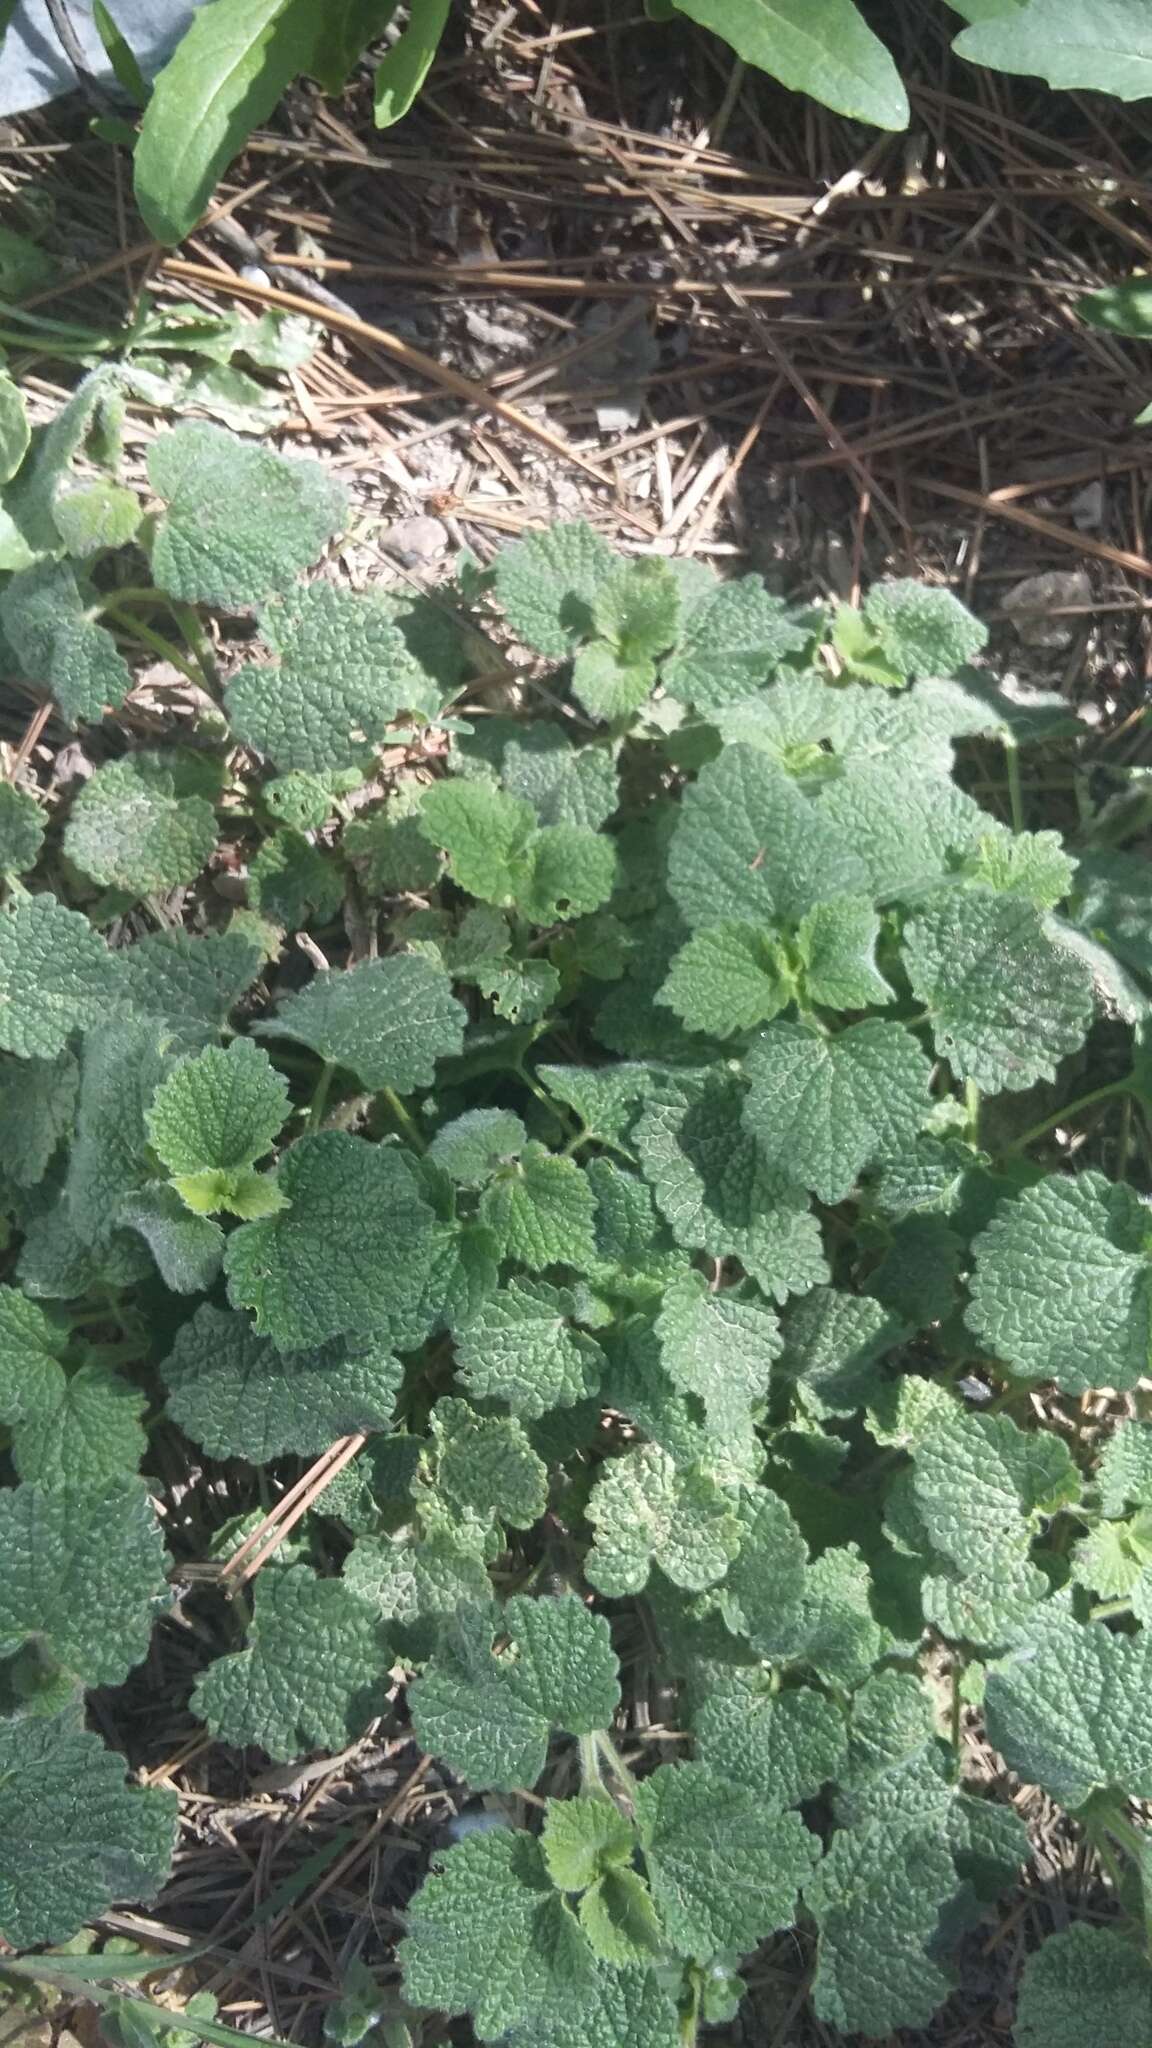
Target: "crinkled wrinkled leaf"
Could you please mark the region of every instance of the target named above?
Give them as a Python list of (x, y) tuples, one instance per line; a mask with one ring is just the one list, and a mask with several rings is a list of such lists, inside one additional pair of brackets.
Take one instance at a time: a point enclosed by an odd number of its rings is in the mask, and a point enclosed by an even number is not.
[(512, 629), (539, 652), (555, 660), (564, 660), (579, 642), (590, 637), (594, 631), (593, 608), (598, 591), (617, 569), (617, 561), (605, 542), (583, 521), (557, 524), (543, 533), (531, 534), (503, 549), (496, 561), (496, 593)]
[(746, 1055), (745, 1068), (752, 1085), (744, 1112), (744, 1123), (757, 1140), (769, 1171), (814, 1191), (826, 1203), (837, 1204), (850, 1193), (860, 1173), (882, 1155), (902, 1152), (913, 1140), (928, 1111), (932, 1063), (904, 1025), (871, 1019), (830, 1036), (803, 1023), (779, 1020), (767, 1027)]
[(304, 991), (287, 999), (275, 1018), (257, 1027), (267, 1035), (290, 1038), (308, 1046), (326, 1060), (349, 1069), (371, 1090), (390, 1088), (403, 1095), (433, 1083), (437, 1058), (453, 1056), (461, 1051), (466, 1017), (462, 1006), (453, 998), (447, 973), (420, 955), (395, 954), (338, 972), (319, 973)]
[(1148, 1373), (1152, 1352), (1152, 1264), (1148, 1252), (1148, 1209), (1126, 1185), (1110, 1182), (1096, 1169), (1075, 1176), (1051, 1175), (1007, 1201), (975, 1243), (975, 1265), (967, 1320), (980, 1339), (1022, 1379), (1052, 1379), (1065, 1391), (1079, 1394), (1101, 1385), (1126, 1390)]
[(233, 1303), (253, 1310), (257, 1330), (285, 1349), (304, 1348), (337, 1336), (387, 1334), (390, 1318), (408, 1305), (414, 1270), (430, 1245), (432, 1217), (399, 1153), (337, 1131), (325, 1131), (302, 1137), (282, 1156), (278, 1184), (288, 1206), (273, 1216), (241, 1225), (229, 1238), (224, 1264)]
[(603, 1355), (593, 1339), (570, 1325), (577, 1304), (571, 1294), (541, 1281), (514, 1279), (485, 1302), (457, 1340), (457, 1362), (461, 1380), (475, 1397), (505, 1401), (514, 1413), (532, 1419), (552, 1409), (570, 1407), (596, 1391), (603, 1368)]
[(602, 1464), (586, 1512), (597, 1536), (585, 1566), (590, 1583), (611, 1598), (642, 1591), (654, 1561), (675, 1584), (697, 1591), (720, 1581), (740, 1546), (740, 1529), (730, 1499), (706, 1471), (679, 1469), (668, 1452), (650, 1443)]
[(531, 1787), (543, 1771), (551, 1731), (584, 1734), (608, 1727), (619, 1701), (617, 1664), (605, 1618), (593, 1615), (573, 1594), (553, 1599), (516, 1596), (502, 1610), (462, 1612), (444, 1635), (436, 1655), (408, 1692), (414, 1727), (422, 1746), (477, 1789)]
[(257, 1465), (288, 1452), (306, 1455), (319, 1452), (340, 1435), (388, 1427), (401, 1377), (400, 1364), (384, 1343), (333, 1341), (317, 1349), (280, 1351), (243, 1316), (203, 1303), (178, 1332), (171, 1350), (157, 1369), (169, 1390), (167, 1415), (213, 1458), (242, 1457)]
[(317, 1749), (338, 1750), (361, 1733), (368, 1720), (383, 1710), (391, 1654), (377, 1616), (339, 1580), (320, 1580), (305, 1565), (271, 1566), (259, 1576), (247, 1646), (241, 1651), (216, 1659), (198, 1681), (191, 1702), (193, 1712), (206, 1721), (217, 1738), (236, 1747), (258, 1746), (277, 1759), (291, 1759)]
[(161, 1535), (144, 1482), (124, 1474), (92, 1489), (53, 1488), (27, 1483), (0, 1493), (0, 1656), (13, 1655), (30, 1636), (41, 1639), (51, 1656), (88, 1686), (118, 1684), (147, 1655), (154, 1619), (166, 1601), (165, 1558)]
[(301, 571), (310, 566), (347, 519), (347, 497), (343, 488), (318, 461), (289, 459), (263, 447), (253, 445), (208, 422), (183, 422), (151, 443), (148, 453), (148, 480), (167, 508), (157, 527), (152, 550), (152, 569), (163, 591), (183, 601), (228, 607), (253, 605), (290, 586)]
[(1147, 1710), (1152, 1682), (1152, 1634), (1143, 1629), (1136, 1637), (1112, 1633), (1102, 1621), (1079, 1623), (1062, 1604), (1038, 1612), (1019, 1656), (1000, 1665), (989, 1676), (985, 1701), (989, 1738), (1011, 1768), (1029, 1783), (1039, 1784), (1068, 1809), (1079, 1808), (1094, 1790), (1122, 1790), (1128, 1797), (1152, 1797), (1152, 1723)]
[(414, 704), (414, 697), (427, 694), (389, 611), (370, 596), (320, 582), (293, 592), (261, 615), (261, 630), (278, 658), (272, 664), (241, 668), (229, 684), (225, 706), (234, 731), (243, 742), (274, 762), (280, 770), (326, 771), (349, 766), (383, 738), (401, 708), (430, 709), (432, 703)]
[(214, 806), (202, 796), (178, 794), (178, 778), (162, 753), (143, 751), (106, 763), (96, 770), (75, 799), (64, 834), (64, 851), (80, 870), (100, 885), (125, 891), (134, 897), (176, 888), (193, 881), (211, 857), (217, 838)]
[(23, 1057), (52, 1058), (62, 1052), (71, 1033), (92, 1026), (110, 1012), (118, 992), (118, 962), (82, 914), (68, 909), (53, 895), (21, 896), (0, 912), (0, 1048)]
[(166, 1786), (142, 1788), (125, 1782), (125, 1759), (65, 1714), (54, 1719), (16, 1718), (0, 1722), (0, 1934), (17, 1950), (68, 1941), (85, 1923), (98, 1919), (115, 1902), (150, 1903), (167, 1878), (177, 1836), (178, 1808), (175, 1792)]
[(661, 1768), (636, 1787), (635, 1807), (650, 1883), (670, 1941), (680, 1953), (706, 1962), (722, 1951), (745, 1952), (794, 1918), (798, 1891), (818, 1859), (818, 1845), (797, 1814), (775, 1812), (745, 1787), (729, 1782), (699, 1762)]
[(1091, 972), (1078, 958), (1049, 934), (1039, 911), (1028, 900), (977, 888), (957, 893), (914, 918), (906, 932), (905, 959), (913, 990), (929, 1007), (936, 1048), (960, 1076), (990, 1090), (1020, 1090), (1054, 1076), (1060, 1059), (1082, 1046), (1092, 1020), (1094, 999)]

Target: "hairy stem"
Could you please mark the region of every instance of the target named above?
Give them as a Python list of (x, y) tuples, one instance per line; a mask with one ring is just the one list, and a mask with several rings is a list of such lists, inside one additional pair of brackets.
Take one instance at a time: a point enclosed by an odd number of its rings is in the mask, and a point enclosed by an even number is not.
[(1072, 1119), (1098, 1103), (1120, 1095), (1128, 1095), (1134, 1087), (1135, 1076), (1130, 1073), (1119, 1080), (1104, 1084), (1076, 1099), (1035, 1124), (1004, 1148), (1004, 1157), (1021, 1151), (1059, 1125)]

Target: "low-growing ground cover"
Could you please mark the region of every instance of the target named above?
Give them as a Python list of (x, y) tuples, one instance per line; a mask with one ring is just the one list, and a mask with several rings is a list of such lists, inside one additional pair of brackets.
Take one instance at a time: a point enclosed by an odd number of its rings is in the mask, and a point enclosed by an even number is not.
[[(1064, 701), (1005, 693), (982, 665), (985, 628), (946, 591), (895, 578), (872, 585), (859, 608), (790, 607), (753, 575), (722, 584), (693, 562), (618, 557), (580, 521), (525, 537), (433, 599), (402, 601), (307, 578), (348, 515), (330, 476), (195, 423), (156, 436), (144, 493), (116, 476), (121, 373), (106, 368), (30, 446), (18, 397), (4, 386), (8, 578), (0, 597), (6, 663), (87, 737), (96, 765), (46, 801), (17, 761), (0, 794), (0, 1148), (8, 1242), (0, 1315), (0, 1416), (9, 1437), (0, 1507), (0, 1931), (16, 1952), (68, 1942), (116, 1902), (151, 1900), (169, 1878), (177, 1817), (170, 1790), (132, 1783), (86, 1709), (145, 1665), (159, 1632), (191, 1627), (198, 1643), (190, 1715), (215, 1741), (283, 1764), (348, 1745), (382, 1716), (486, 1804), (405, 1899), (397, 2014), (467, 2014), (479, 2040), (564, 2048), (675, 2048), (737, 2012), (743, 1963), (780, 1928), (811, 1946), (813, 2011), (835, 2038), (924, 2025), (949, 1996), (954, 1952), (1028, 1860), (1029, 1839), (1004, 1790), (965, 1781), (961, 1717), (976, 1705), (1008, 1770), (1061, 1804), (1100, 1853), (1126, 1918), (1054, 1936), (1026, 1967), (1015, 2034), (1021, 2048), (1141, 2039), (1152, 2004), (1135, 1799), (1152, 1797), (1148, 1672), (1152, 1431), (1141, 1417), (1152, 1286), (1144, 1173), (1149, 882), (1139, 803), (1095, 810)], [(186, 715), (128, 751), (112, 721), (158, 654), (183, 683)], [(1036, 754), (1067, 830), (1029, 829), (1021, 757)], [(326, 1485), (291, 1519), (300, 1466), (337, 1446)], [(667, 1739), (631, 1752), (638, 1703), (658, 1695)], [(117, 1991), (111, 2026), (148, 2025), (143, 2005)], [(1114, 1393), (1109, 1427), (1086, 1427), (1097, 1389)], [(252, 1514), (217, 1512), (240, 1473)]]

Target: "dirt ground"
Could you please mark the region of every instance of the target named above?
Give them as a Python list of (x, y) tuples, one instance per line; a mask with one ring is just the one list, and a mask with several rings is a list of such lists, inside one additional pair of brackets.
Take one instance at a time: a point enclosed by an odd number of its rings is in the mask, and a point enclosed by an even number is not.
[[(866, 132), (784, 93), (689, 26), (669, 27), (518, 0), (460, 21), (415, 113), (385, 135), (373, 129), (367, 75), (337, 104), (298, 88), (232, 171), (205, 226), (173, 257), (154, 248), (133, 212), (125, 159), (89, 136), (83, 107), (59, 108), (0, 135), (0, 194), (11, 226), (37, 224), (63, 269), (29, 305), (50, 318), (115, 324), (147, 292), (212, 308), (283, 306), (316, 320), (315, 354), (289, 377), (281, 439), (322, 454), (354, 489), (358, 518), (343, 563), (353, 581), (436, 583), (462, 547), (482, 560), (523, 528), (580, 513), (625, 550), (702, 556), (725, 572), (755, 568), (788, 594), (853, 594), (884, 571), (946, 583), (994, 624), (994, 657), (1019, 684), (1061, 688), (1097, 733), (1097, 771), (1142, 761), (1152, 648), (1148, 432), (1131, 424), (1152, 393), (1152, 348), (1113, 341), (1076, 318), (1077, 296), (1147, 264), (1152, 250), (1152, 114), (965, 70), (909, 0), (889, 10), (913, 80), (914, 124), (906, 136)], [(207, 1743), (187, 1712), (198, 1622), (195, 1591), (128, 1686), (95, 1702), (107, 1739), (183, 1797), (184, 1843), (173, 1882), (153, 1913), (112, 1915), (107, 1929), (172, 1952), (211, 1940), (220, 1956), (194, 1969), (230, 2024), (314, 2043), (351, 1957), (382, 1967), (409, 1895), (460, 1797), (387, 1721), (343, 1758), (263, 1773)], [(968, 1940), (958, 1992), (928, 2032), (892, 2036), (894, 2048), (988, 2048), (1008, 2042), (1019, 1960), (1047, 1929), (1108, 1905), (1068, 1828), (1036, 1795), (1021, 1795), (1036, 1847), (1035, 1864), (999, 1917)], [(791, 1935), (756, 1960), (742, 2017), (717, 2043), (806, 2048), (833, 2041), (804, 2008), (808, 1956)], [(48, 410), (76, 374), (56, 355), (12, 350), (23, 383)], [(0, 737), (19, 740), (30, 711), (11, 687), (0, 698)], [(635, 1746), (663, 1739), (645, 1701), (637, 1700)], [(135, 459), (153, 423), (142, 405), (129, 422)], [(466, 2030), (431, 2024), (420, 2042), (467, 2041)], [(972, 1770), (998, 1768), (971, 1728)], [(48, 753), (65, 738), (49, 726), (36, 743)]]

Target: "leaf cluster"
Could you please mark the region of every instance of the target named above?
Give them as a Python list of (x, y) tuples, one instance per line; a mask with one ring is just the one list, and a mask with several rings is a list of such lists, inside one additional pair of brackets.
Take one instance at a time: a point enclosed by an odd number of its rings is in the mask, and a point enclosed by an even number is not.
[[(176, 1819), (169, 1793), (135, 1785), (83, 1719), (87, 1692), (124, 1683), (171, 1621), (174, 1579), (197, 1586), (331, 1443), (364, 1440), (239, 1608), (201, 1589), (192, 1712), (216, 1741), (283, 1761), (346, 1746), (382, 1717), (508, 1820), (445, 1846), (408, 1906), (404, 1994), (517, 2048), (671, 2048), (735, 2009), (743, 1960), (787, 1928), (812, 1948), (814, 2012), (841, 2036), (925, 2026), (950, 1993), (955, 1945), (1013, 1879), (1029, 1851), (1013, 1807), (965, 1782), (956, 1720), (973, 1699), (1009, 1768), (1059, 1801), (1113, 1857), (1145, 1854), (1124, 1800), (1152, 1798), (1152, 1427), (1139, 1406), (1152, 1337), (1152, 1239), (1145, 1200), (1091, 1143), (1069, 1155), (1059, 1133), (1116, 1107), (1125, 1136), (1149, 1114), (1150, 870), (1143, 854), (1028, 830), (987, 763), (1075, 739), (1060, 700), (1014, 701), (978, 666), (985, 633), (949, 592), (882, 582), (849, 620), (658, 560), (623, 564), (582, 524), (524, 538), (441, 607), (299, 582), (345, 514), (323, 471), (186, 426), (153, 445), (153, 506), (128, 543), (154, 580), (137, 611), (115, 547), (78, 559), (56, 514), (114, 386), (98, 383), (31, 454), (10, 501), (35, 560), (9, 573), (0, 606), (12, 659), (86, 729), (96, 772), (55, 801), (25, 786), (0, 811), (0, 1204), (6, 1233), (0, 1289), (0, 1933), (16, 1949), (53, 1941), (165, 1881)], [(1072, 2037), (1068, 1983), (1099, 1980), (1124, 2018), (1147, 2011), (1149, 1963), (1120, 1933), (1084, 1927), (1053, 1941), (1028, 1968), (1017, 2036), (1024, 2048)], [(113, 717), (159, 632), (198, 677), (199, 722), (134, 753)], [(519, 644), (555, 716), (492, 716), (469, 664), (479, 633)], [(629, 1739), (650, 1682), (677, 1737), (674, 1762)], [(1091, 1440), (1075, 1428), (1084, 1394), (1132, 1394), (1132, 1419)], [(250, 650), (221, 690), (202, 633), (207, 615)], [(217, 864), (249, 882), (245, 905), (204, 886)], [(945, 1667), (958, 1705), (942, 1724), (929, 1676)]]

